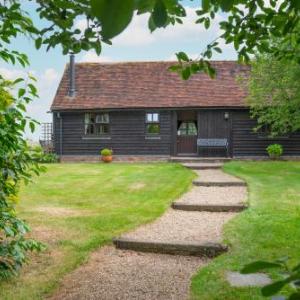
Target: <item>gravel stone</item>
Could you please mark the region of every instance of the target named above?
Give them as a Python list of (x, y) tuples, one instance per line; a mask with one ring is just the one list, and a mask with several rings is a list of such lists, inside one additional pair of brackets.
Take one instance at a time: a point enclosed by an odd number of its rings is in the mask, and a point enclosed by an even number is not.
[(196, 179), (203, 182), (243, 182), (242, 180), (238, 178), (225, 173), (221, 170), (213, 170), (209, 169), (207, 170), (194, 170), (199, 176), (200, 177)]
[(153, 254), (118, 250), (110, 246), (106, 246), (95, 252), (91, 257), (89, 262), (65, 277), (62, 285), (56, 293), (49, 299), (54, 300), (78, 300), (85, 299), (122, 300), (132, 299), (145, 300), (181, 300), (188, 299), (190, 279), (193, 274), (208, 262), (204, 259), (193, 257)]
[(195, 187), (176, 201), (176, 203), (200, 204), (218, 205), (241, 204), (245, 203), (247, 199), (247, 188), (245, 187)]
[(224, 224), (236, 215), (236, 213), (210, 212), (194, 212), (175, 210), (171, 209), (160, 218), (154, 222), (140, 227), (133, 231), (122, 235), (122, 237), (143, 241), (175, 242), (190, 242), (199, 243), (212, 242), (216, 243), (222, 241), (222, 228)]

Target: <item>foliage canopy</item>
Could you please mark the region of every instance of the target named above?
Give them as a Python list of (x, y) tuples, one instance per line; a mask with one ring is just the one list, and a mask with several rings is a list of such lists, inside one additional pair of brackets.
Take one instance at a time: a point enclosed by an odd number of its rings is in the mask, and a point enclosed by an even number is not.
[(283, 136), (296, 131), (300, 130), (300, 87), (299, 83), (300, 73), (300, 67), (298, 63), (292, 60), (283, 59), (279, 60), (272, 55), (262, 55), (251, 63), (251, 67), (250, 76), (243, 80), (249, 92), (247, 99), (250, 106), (252, 116), (258, 120), (258, 125), (256, 129), (259, 130), (263, 127), (268, 128), (270, 136)]

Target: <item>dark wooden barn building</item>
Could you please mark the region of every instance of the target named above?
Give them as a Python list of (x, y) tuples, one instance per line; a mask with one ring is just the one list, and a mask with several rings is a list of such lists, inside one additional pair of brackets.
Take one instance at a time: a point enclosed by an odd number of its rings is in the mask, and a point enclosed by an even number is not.
[(248, 68), (231, 61), (217, 61), (212, 63), (217, 70), (217, 79), (210, 79), (206, 74), (197, 74), (187, 81), (181, 80), (178, 75), (167, 70), (173, 62), (89, 63), (74, 63), (71, 62), (66, 68), (52, 105), (54, 133), (54, 150), (62, 159), (99, 156), (99, 151), (104, 148), (111, 148), (117, 157), (150, 158), (167, 158), (171, 156), (204, 156), (256, 157), (266, 155), (266, 146), (272, 143), (281, 143), (284, 148), (284, 154), (289, 156), (300, 155), (300, 134), (293, 134), (277, 139), (269, 138), (267, 132), (254, 132), (255, 121), (250, 118), (245, 98), (246, 94), (237, 81), (237, 76), (247, 73)]

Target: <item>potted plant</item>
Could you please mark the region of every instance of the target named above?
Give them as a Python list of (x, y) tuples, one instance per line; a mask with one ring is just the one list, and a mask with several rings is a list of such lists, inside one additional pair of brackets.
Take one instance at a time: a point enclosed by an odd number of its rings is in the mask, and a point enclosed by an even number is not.
[(270, 158), (272, 159), (276, 159), (280, 158), (281, 154), (282, 156), (283, 151), (283, 147), (279, 144), (273, 144), (269, 145), (266, 149)]
[(101, 158), (103, 162), (110, 163), (112, 161), (112, 157), (113, 151), (111, 149), (105, 148), (103, 149), (102, 149), (100, 153), (101, 153)]

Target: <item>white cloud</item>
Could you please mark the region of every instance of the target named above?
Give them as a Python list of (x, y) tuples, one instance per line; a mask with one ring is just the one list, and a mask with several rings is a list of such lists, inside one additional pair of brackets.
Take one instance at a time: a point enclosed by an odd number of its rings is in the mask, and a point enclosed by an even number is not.
[(127, 29), (113, 40), (113, 45), (118, 46), (143, 46), (149, 44), (170, 41), (182, 40), (183, 44), (185, 40), (194, 41), (198, 41), (204, 37), (216, 37), (219, 32), (219, 28), (218, 24), (222, 19), (221, 15), (217, 15), (211, 27), (208, 31), (201, 25), (194, 24), (197, 19), (196, 8), (186, 7), (186, 11), (187, 15), (183, 20), (183, 24), (177, 24), (173, 26), (171, 25), (166, 28), (157, 29), (151, 34), (148, 28), (148, 24), (149, 14), (137, 15), (134, 17), (132, 22)]
[(81, 57), (80, 62), (110, 62), (114, 61), (114, 59), (108, 56), (104, 56), (102, 55), (98, 56), (94, 51), (90, 50), (91, 51), (88, 51)]
[(74, 27), (77, 29), (81, 29), (79, 30), (84, 31), (87, 27), (87, 23), (86, 19), (78, 19), (75, 23)]
[(25, 72), (18, 70), (13, 70), (5, 68), (1, 67), (3, 68), (0, 68), (0, 72), (1, 76), (2, 76), (6, 79), (12, 80), (18, 78), (18, 77), (22, 77), (25, 76)]
[[(215, 38), (219, 32), (219, 28), (218, 23), (224, 18), (217, 14), (209, 30), (205, 29), (202, 24), (194, 24), (198, 17), (196, 14), (196, 8), (185, 7), (187, 15), (183, 20), (183, 24), (177, 24), (173, 26), (171, 25), (165, 28), (156, 29), (152, 34), (148, 27), (149, 14), (135, 15), (129, 26), (118, 36), (112, 40), (114, 47), (123, 46), (142, 46), (169, 41), (182, 40), (183, 44), (185, 40), (194, 41), (200, 41), (211, 36), (211, 39)], [(87, 23), (85, 19), (78, 19), (74, 27), (83, 31), (87, 28)]]

